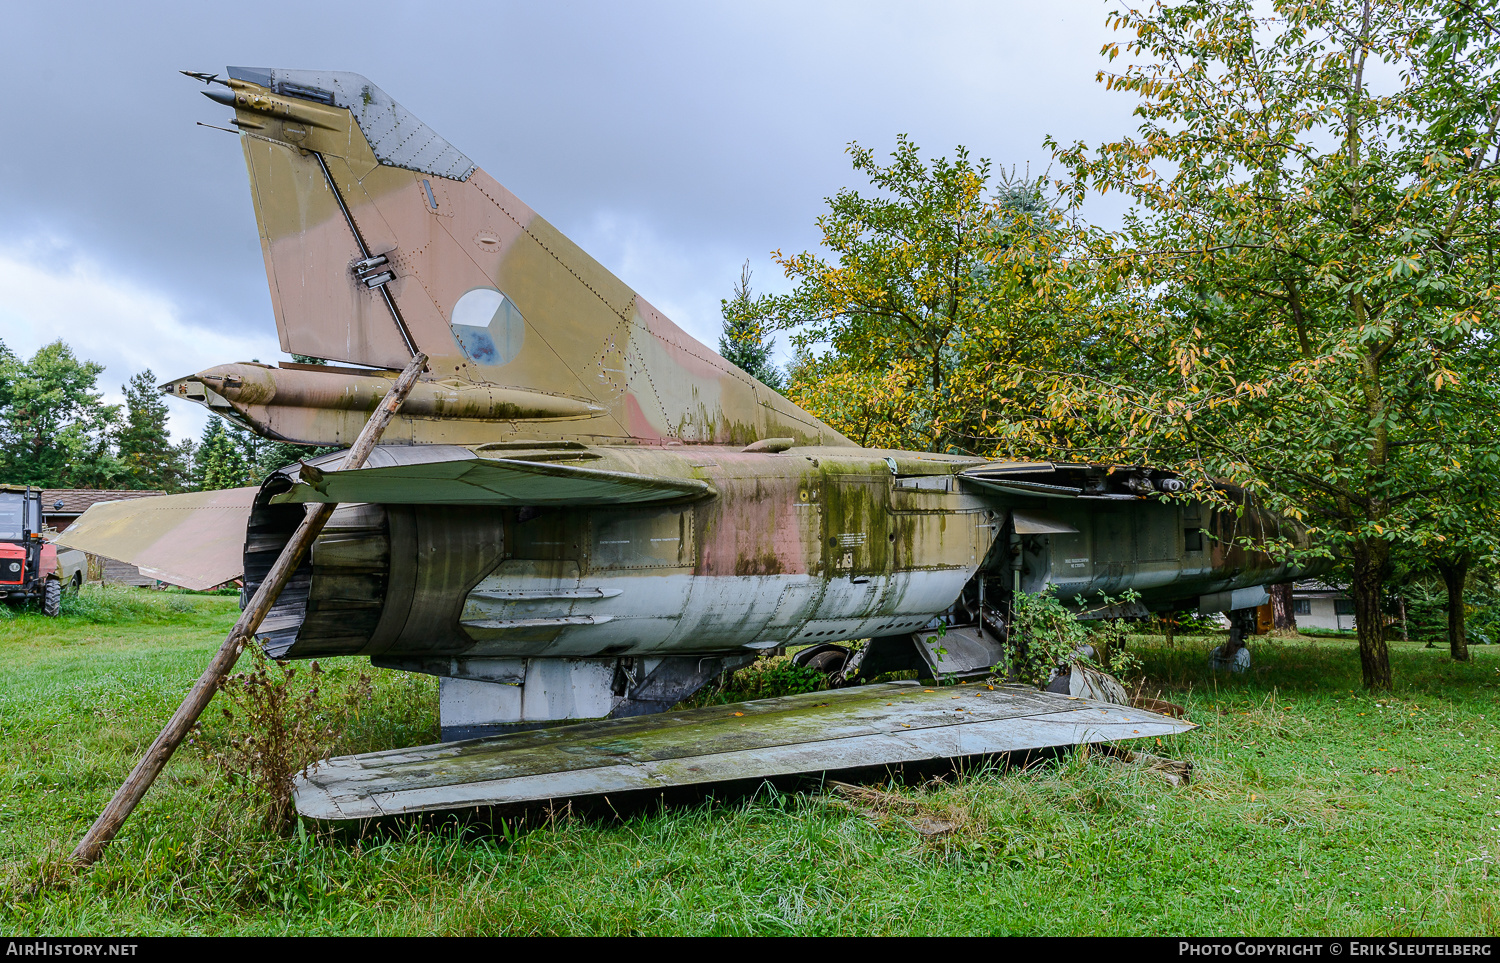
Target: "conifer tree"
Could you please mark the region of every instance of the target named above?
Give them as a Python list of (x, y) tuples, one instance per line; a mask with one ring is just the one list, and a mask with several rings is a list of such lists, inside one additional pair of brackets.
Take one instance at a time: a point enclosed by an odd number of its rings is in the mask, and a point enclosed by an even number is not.
[(248, 483), (248, 466), (242, 450), (229, 435), (220, 419), (214, 418), (210, 423), (197, 450), (196, 464), (198, 480), (198, 489), (206, 491), (240, 487)]
[(118, 435), (118, 456), (126, 474), (123, 483), (130, 488), (178, 491), (186, 488), (190, 480), (190, 465), (183, 447), (172, 444), (167, 426), (168, 409), (156, 388), (154, 374), (148, 369), (131, 378), (128, 384), (122, 387), (126, 400), (125, 422)]
[(733, 288), (734, 297), (721, 301), (723, 327), (719, 345), (719, 354), (774, 390), (781, 391), (783, 387), (783, 374), (770, 359), (772, 343), (766, 337), (766, 323), (757, 301), (753, 298), (750, 285), (751, 272), (748, 259), (743, 266), (741, 276)]

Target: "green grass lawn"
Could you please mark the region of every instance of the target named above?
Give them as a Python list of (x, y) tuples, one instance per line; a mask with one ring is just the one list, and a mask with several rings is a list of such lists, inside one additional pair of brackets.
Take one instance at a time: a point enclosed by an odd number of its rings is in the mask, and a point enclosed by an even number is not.
[[(1375, 699), (1358, 690), (1358, 659), (1352, 640), (1257, 641), (1248, 678), (1213, 676), (1204, 667), (1210, 639), (1133, 639), (1150, 680), (1202, 727), (1149, 750), (1195, 763), (1195, 781), (1184, 789), (1095, 753), (1066, 753), (1021, 769), (977, 768), (934, 785), (893, 786), (869, 799), (765, 788), (752, 797), (691, 802), (607, 820), (560, 815), (488, 834), (412, 824), (365, 837), (304, 828), (282, 836), (263, 829), (198, 748), (183, 749), (97, 866), (67, 886), (37, 887), (38, 876), (73, 846), (179, 701), (237, 615), (233, 598), (118, 590), (73, 600), (62, 619), (0, 614), (0, 934), (826, 933), (831, 934), (1495, 934), (1500, 931), (1500, 777), (1493, 723), (1500, 711), (1500, 647), (1477, 647), (1468, 666), (1415, 642), (1392, 650), (1397, 692)], [(436, 739), (436, 688), (431, 679), (372, 669), (362, 660), (328, 660), (324, 686), (336, 690), (363, 670), (374, 679), (375, 697), (349, 728), (337, 752), (417, 744)], [(209, 744), (228, 738), (230, 724), (211, 708), (204, 727)], [(951, 833), (927, 837), (916, 829), (933, 816), (957, 825)]]

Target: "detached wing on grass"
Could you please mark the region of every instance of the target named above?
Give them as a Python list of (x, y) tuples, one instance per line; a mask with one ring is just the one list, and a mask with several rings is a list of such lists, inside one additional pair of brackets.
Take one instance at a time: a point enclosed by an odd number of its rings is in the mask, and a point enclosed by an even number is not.
[(949, 758), (974, 758), (1050, 747), (1147, 739), (1190, 731), (1193, 723), (1138, 709), (1010, 685), (925, 686), (912, 682), (894, 682), (584, 723), (456, 742), (332, 758), (296, 779), (294, 790), (299, 813), (321, 820), (353, 820), (412, 813), (530, 804), (545, 800), (628, 796), (631, 792), (853, 770)]

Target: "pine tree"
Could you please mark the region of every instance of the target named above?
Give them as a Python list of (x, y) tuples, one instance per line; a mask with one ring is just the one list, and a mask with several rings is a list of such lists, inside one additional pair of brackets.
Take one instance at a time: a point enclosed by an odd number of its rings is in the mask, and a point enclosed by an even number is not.
[(195, 453), (191, 442), (183, 443), (184, 457), (195, 465), (196, 486), (199, 491), (258, 485), (275, 470), (305, 459), (340, 450), (336, 447), (315, 447), (267, 440), (240, 426), (215, 418), (208, 427)]
[(220, 419), (214, 418), (210, 423), (197, 450), (196, 464), (197, 488), (204, 491), (241, 487), (247, 484), (248, 466), (242, 450), (229, 435)]
[(170, 491), (185, 491), (194, 490), (197, 477), (197, 467), (198, 444), (191, 439), (182, 439), (173, 449), (172, 458), (176, 473), (176, 481)]
[(254, 467), (255, 480), (262, 480), (276, 470), (299, 461), (340, 450), (337, 446), (329, 447), (319, 447), (300, 445), (287, 442), (271, 442), (262, 446), (262, 450)]
[(262, 469), (262, 462), (270, 448), (276, 447), (277, 443), (272, 442), (237, 424), (230, 423), (225, 425), (226, 437), (232, 447), (237, 451), (245, 472), (246, 480), (239, 484), (258, 484), (263, 478), (265, 473)]
[(118, 437), (118, 456), (127, 474), (123, 481), (129, 488), (179, 491), (188, 487), (191, 462), (184, 457), (185, 452), (182, 446), (172, 444), (167, 426), (168, 409), (156, 388), (154, 374), (148, 369), (133, 377), (122, 389), (126, 397), (126, 412), (125, 423)]
[(751, 270), (747, 259), (742, 269), (741, 277), (734, 287), (734, 297), (720, 301), (724, 327), (719, 344), (719, 353), (726, 359), (774, 390), (781, 391), (783, 387), (783, 374), (770, 360), (771, 343), (765, 338), (765, 323), (757, 302), (752, 296), (750, 284)]

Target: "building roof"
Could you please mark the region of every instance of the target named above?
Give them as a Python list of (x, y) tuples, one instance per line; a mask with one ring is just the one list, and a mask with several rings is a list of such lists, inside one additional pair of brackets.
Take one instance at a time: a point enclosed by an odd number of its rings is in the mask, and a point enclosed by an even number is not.
[(1345, 589), (1316, 580), (1304, 580), (1293, 583), (1293, 597), (1345, 597), (1347, 593)]
[[(115, 490), (66, 489), (62, 490), (43, 490), (41, 503), (43, 515), (82, 515), (91, 505), (101, 502), (131, 499), (162, 495), (166, 493), (158, 490)], [(59, 501), (63, 502), (60, 508), (53, 507)]]

